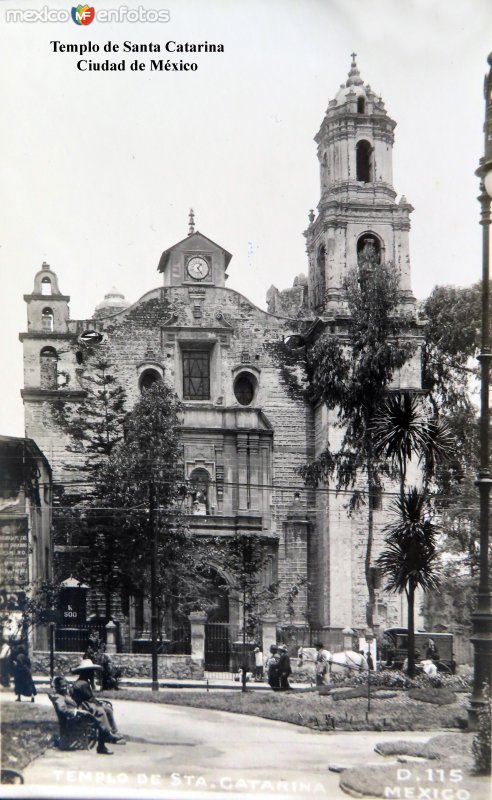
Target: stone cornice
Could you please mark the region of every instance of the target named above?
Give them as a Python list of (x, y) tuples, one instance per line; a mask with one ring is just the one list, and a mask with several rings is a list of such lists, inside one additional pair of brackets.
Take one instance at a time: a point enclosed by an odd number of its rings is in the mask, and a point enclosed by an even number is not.
[(27, 332), (19, 333), (19, 339), (21, 342), (25, 340), (39, 340), (43, 339), (54, 340), (68, 340), (77, 341), (77, 335), (73, 333), (68, 333), (44, 331), (45, 332)]
[(58, 389), (54, 390), (37, 388), (24, 388), (20, 392), (23, 399), (32, 400), (37, 400), (42, 401), (47, 399), (60, 398), (60, 397), (73, 400), (83, 400), (87, 395), (87, 391), (82, 389), (78, 390)]

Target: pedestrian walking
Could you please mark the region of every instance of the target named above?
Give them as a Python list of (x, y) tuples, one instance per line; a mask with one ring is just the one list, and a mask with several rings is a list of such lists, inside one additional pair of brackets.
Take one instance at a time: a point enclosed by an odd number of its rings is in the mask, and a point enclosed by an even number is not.
[(255, 682), (260, 682), (263, 680), (264, 670), (264, 664), (263, 653), (258, 646), (254, 648), (255, 666)]
[(14, 656), (13, 663), (14, 691), (17, 696), (16, 700), (21, 702), (21, 695), (29, 697), (34, 704), (37, 691), (32, 677), (31, 668), (31, 663), (29, 658), (23, 645), (19, 645)]
[(270, 645), (270, 654), (267, 663), (267, 670), (268, 682), (270, 686), (274, 691), (278, 691), (280, 687), (279, 682), (278, 664), (280, 656), (278, 649), (276, 645)]

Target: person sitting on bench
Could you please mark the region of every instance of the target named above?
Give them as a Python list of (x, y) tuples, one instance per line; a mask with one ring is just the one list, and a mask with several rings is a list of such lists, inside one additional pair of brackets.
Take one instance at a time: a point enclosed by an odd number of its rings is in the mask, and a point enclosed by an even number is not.
[(76, 702), (78, 707), (89, 712), (108, 726), (112, 734), (116, 737), (113, 741), (123, 743), (125, 739), (119, 734), (114, 715), (113, 707), (110, 701), (97, 698), (94, 694), (92, 688), (88, 682), (82, 678), (80, 678), (71, 685), (70, 689), (72, 698)]
[(83, 708), (78, 705), (77, 701), (72, 694), (72, 688), (68, 681), (62, 676), (56, 676), (53, 682), (55, 693), (50, 696), (50, 698), (60, 719), (72, 719), (83, 716), (92, 717), (97, 728), (98, 740), (97, 752), (100, 754), (112, 754), (112, 751), (108, 750), (106, 746), (106, 742), (120, 742), (122, 737), (113, 734), (108, 720), (105, 714), (96, 715), (88, 708)]

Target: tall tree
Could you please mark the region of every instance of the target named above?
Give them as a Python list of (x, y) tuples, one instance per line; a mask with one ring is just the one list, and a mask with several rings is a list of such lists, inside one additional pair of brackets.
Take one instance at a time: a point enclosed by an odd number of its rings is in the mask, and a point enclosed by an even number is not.
[[(376, 562), (388, 579), (387, 589), (406, 593), (408, 610), (408, 671), (413, 676), (415, 669), (415, 637), (414, 610), (415, 590), (419, 586), (425, 589), (433, 588), (436, 584), (434, 573), (437, 567), (438, 559), (435, 528), (429, 518), (432, 502), (431, 483), (435, 475), (438, 464), (446, 459), (451, 451), (453, 440), (448, 423), (435, 416), (422, 396), (406, 391), (393, 394), (386, 399), (373, 420), (372, 431), (375, 456), (389, 461), (399, 482), (399, 496), (392, 509), (396, 520), (386, 527), (386, 547)], [(408, 485), (408, 469), (412, 462), (420, 467), (421, 489)]]
[(411, 677), (415, 674), (415, 620), (414, 615), (415, 591), (419, 587), (425, 590), (436, 589), (439, 584), (438, 575), (439, 557), (436, 545), (437, 530), (432, 524), (429, 513), (429, 498), (425, 491), (412, 487), (395, 500), (391, 509), (395, 517), (394, 521), (385, 527), (386, 545), (376, 561), (387, 579), (386, 590), (406, 594), (408, 611), (408, 672)]
[(157, 382), (144, 392), (125, 422), (125, 438), (112, 452), (100, 475), (101, 479), (97, 490), (100, 507), (107, 506), (108, 514), (117, 509), (120, 516), (114, 543), (116, 549), (118, 570), (129, 591), (149, 597), (149, 577), (156, 590), (156, 616), (153, 621), (153, 629), (161, 629), (164, 613), (180, 614), (199, 606), (207, 554), (198, 541), (188, 532), (181, 506), (187, 489), (184, 484), (180, 427), (181, 405), (177, 397), (164, 382)]
[[(481, 283), (468, 287), (441, 286), (435, 288), (427, 300), (422, 304), (421, 311), (427, 322), (424, 332), (423, 360), (424, 382), (434, 405), (449, 424), (455, 439), (453, 455), (435, 476), (439, 494), (437, 501), (444, 533), (439, 544), (444, 560), (444, 579), (440, 589), (449, 614), (446, 624), (462, 626), (469, 623), (469, 613), (473, 603), (473, 586), (477, 560), (479, 529), (479, 495), (474, 483), (479, 467), (478, 397), (473, 397), (478, 388), (478, 368), (476, 357), (480, 348), (481, 310), (482, 294)], [(431, 626), (436, 617), (434, 604), (426, 597), (426, 618)], [(456, 589), (459, 584), (461, 588), (458, 603)]]
[(405, 364), (415, 347), (411, 334), (413, 320), (400, 311), (399, 275), (391, 264), (375, 264), (372, 269), (361, 274), (352, 271), (346, 284), (348, 305), (347, 334), (342, 338), (339, 334), (324, 333), (307, 352), (308, 395), (313, 402), (322, 402), (336, 414), (338, 426), (342, 429), (341, 445), (335, 450), (329, 441), (324, 451), (301, 471), (306, 481), (315, 484), (335, 480), (336, 489), (349, 492), (348, 513), (351, 514), (363, 504), (367, 506), (367, 532), (365, 562), (365, 574), (368, 593), (367, 624), (372, 628), (375, 597), (371, 569), (374, 529), (374, 497), (379, 494), (387, 466), (375, 456), (372, 431), (373, 421), (387, 392), (396, 370)]
[[(78, 576), (103, 593), (105, 600), (105, 617), (111, 616), (111, 597), (121, 587), (122, 579), (118, 537), (115, 533), (121, 525), (121, 519), (108, 485), (103, 489), (102, 477), (111, 454), (123, 437), (123, 424), (126, 414), (126, 393), (114, 377), (112, 364), (104, 355), (88, 353), (84, 381), (86, 396), (80, 404), (72, 405), (60, 400), (53, 407), (54, 419), (68, 437), (67, 451), (79, 457), (66, 464), (66, 470), (77, 474), (77, 478), (63, 487), (57, 487), (54, 515), (55, 538), (73, 548), (76, 555), (70, 554), (70, 566)], [(66, 568), (66, 560), (60, 566)]]

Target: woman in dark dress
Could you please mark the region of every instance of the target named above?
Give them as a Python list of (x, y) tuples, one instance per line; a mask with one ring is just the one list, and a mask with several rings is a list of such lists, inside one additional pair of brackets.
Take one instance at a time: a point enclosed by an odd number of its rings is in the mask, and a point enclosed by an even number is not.
[(31, 672), (31, 663), (29, 658), (26, 653), (25, 649), (21, 644), (17, 649), (13, 664), (14, 690), (17, 695), (17, 701), (21, 702), (21, 695), (26, 696), (31, 698), (31, 702), (34, 703), (37, 692), (34, 683)]

